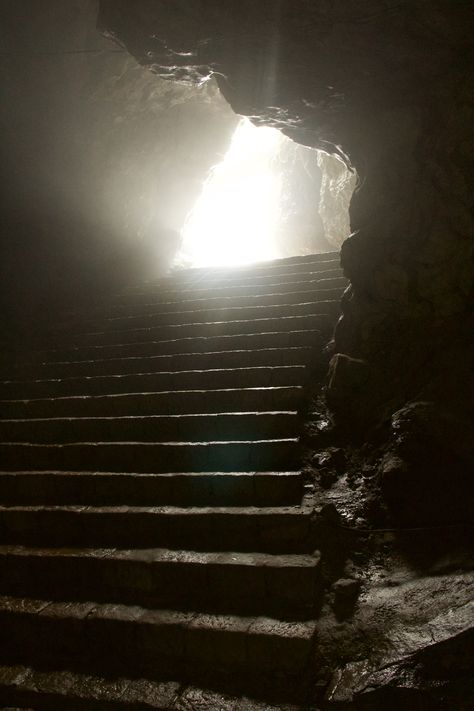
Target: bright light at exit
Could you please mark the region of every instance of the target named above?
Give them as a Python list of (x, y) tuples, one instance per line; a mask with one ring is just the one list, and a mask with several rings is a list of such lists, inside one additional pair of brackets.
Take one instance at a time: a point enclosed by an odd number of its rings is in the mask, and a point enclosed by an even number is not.
[(265, 127), (256, 128), (248, 119), (243, 119), (239, 124), (233, 136), (229, 150), (220, 164), (215, 167), (203, 188), (202, 194), (189, 216), (183, 229), (183, 240), (180, 261), (194, 266), (235, 265), (276, 258), (281, 255), (275, 243), (281, 185), (281, 178), (272, 171), (272, 161), (285, 138), (278, 130)]

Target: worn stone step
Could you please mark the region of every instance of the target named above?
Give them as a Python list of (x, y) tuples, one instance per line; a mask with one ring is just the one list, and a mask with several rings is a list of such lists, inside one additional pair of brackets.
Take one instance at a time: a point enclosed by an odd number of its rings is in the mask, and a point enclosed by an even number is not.
[(51, 665), (61, 668), (66, 657), (72, 662), (76, 670), (109, 676), (126, 674), (162, 679), (167, 676), (176, 676), (188, 682), (207, 683), (210, 669), (217, 684), (222, 674), (240, 673), (243, 693), (247, 690), (246, 676), (285, 674), (294, 678), (304, 678), (304, 671), (311, 664), (315, 645), (316, 621), (285, 622), (265, 617), (240, 617), (144, 608), (110, 604), (57, 602), (3, 596), (0, 600), (0, 619), (5, 642), (0, 652), (0, 658), (10, 663)]
[(258, 387), (270, 387), (296, 385), (304, 385), (308, 376), (308, 369), (303, 365), (262, 366), (222, 369), (194, 370), (170, 372), (149, 372), (125, 375), (54, 378), (34, 380), (13, 380), (0, 382), (0, 399), (30, 399), (74, 395), (98, 395), (152, 392), (167, 390), (195, 390)]
[(0, 420), (0, 441), (9, 442), (52, 443), (105, 441), (126, 442), (155, 442), (223, 440), (256, 440), (298, 436), (300, 428), (300, 419), (296, 411), (276, 411), (272, 412), (196, 414), (192, 415), (169, 415), (106, 417), (80, 417), (13, 420)]
[(3, 419), (16, 419), (62, 417), (108, 417), (134, 415), (140, 416), (164, 414), (200, 414), (226, 412), (244, 412), (296, 410), (302, 407), (304, 392), (302, 386), (284, 386), (265, 388), (236, 388), (209, 390), (200, 390), (164, 391), (152, 393), (128, 393), (100, 396), (77, 396), (23, 400), (0, 400), (0, 412)]
[(51, 362), (38, 358), (35, 362), (10, 364), (4, 369), (3, 378), (51, 378), (104, 376), (162, 372), (167, 371), (177, 372), (193, 369), (209, 370), (248, 367), (272, 367), (290, 365), (310, 365), (314, 361), (320, 360), (324, 339), (318, 337), (315, 346), (298, 346), (238, 349), (226, 351), (214, 351), (195, 353), (181, 353), (153, 356), (137, 356), (122, 358), (99, 358), (83, 360), (76, 358), (55, 362)]
[(258, 506), (280, 506), (301, 503), (303, 492), (303, 479), (300, 471), (221, 472), (155, 473), (96, 472), (36, 471), (14, 471), (0, 472), (0, 500), (3, 505), (22, 505), (163, 506)]
[[(250, 306), (229, 306), (222, 308), (199, 309), (183, 311), (146, 311), (137, 315), (108, 317), (103, 317), (94, 321), (84, 321), (74, 326), (78, 333), (93, 330), (113, 331), (166, 325), (185, 324), (190, 323), (194, 324), (230, 321), (247, 321), (253, 319), (291, 317), (309, 315), (327, 315), (334, 319), (340, 314), (340, 299), (333, 300), (316, 302), (306, 301), (299, 303), (283, 305), (278, 304)], [(71, 333), (71, 324), (68, 322), (62, 326), (62, 332), (66, 329)]]
[[(183, 293), (174, 298), (169, 297), (165, 299), (152, 295), (147, 299), (139, 303), (127, 300), (105, 304), (96, 313), (94, 318), (134, 316), (139, 316), (152, 310), (156, 313), (172, 313), (190, 311), (206, 311), (216, 309), (243, 308), (250, 308), (270, 306), (289, 306), (307, 301), (320, 304), (330, 301), (339, 301), (349, 282), (345, 281), (335, 288), (317, 284), (309, 290), (298, 290), (260, 294), (245, 293), (240, 295), (230, 295), (226, 294), (206, 296), (201, 295), (192, 297), (188, 294), (184, 297)], [(68, 323), (74, 322), (74, 314), (68, 317)], [(83, 319), (83, 314), (76, 314), (76, 320)]]
[(269, 269), (251, 272), (207, 272), (197, 275), (190, 275), (184, 269), (183, 272), (177, 271), (168, 277), (157, 280), (146, 281), (128, 287), (123, 293), (131, 295), (148, 292), (179, 289), (183, 291), (196, 288), (248, 286), (251, 291), (255, 286), (260, 286), (270, 283), (277, 283), (282, 284), (289, 282), (307, 281), (317, 279), (325, 279), (344, 276), (338, 260), (329, 260), (325, 262), (319, 262), (306, 266), (305, 270), (299, 269), (273, 270)]
[(211, 322), (174, 324), (164, 325), (159, 324), (151, 326), (121, 330), (100, 330), (87, 333), (75, 334), (61, 339), (61, 343), (74, 344), (78, 347), (88, 346), (141, 343), (152, 341), (162, 341), (189, 338), (202, 337), (209, 338), (213, 337), (246, 334), (263, 334), (269, 332), (277, 332), (309, 330), (316, 330), (329, 331), (333, 320), (325, 314), (305, 314), (307, 315), (290, 316), (244, 320), (229, 320)]
[(340, 251), (328, 251), (303, 255), (297, 255), (252, 263), (233, 266), (212, 266), (192, 267), (186, 268), (176, 267), (170, 271), (170, 276), (179, 273), (186, 273), (192, 276), (193, 274), (197, 275), (203, 273), (221, 273), (223, 272), (240, 273), (257, 271), (276, 270), (274, 271), (290, 269), (294, 270), (295, 266), (299, 265), (303, 268), (312, 263), (317, 263), (321, 261), (336, 260), (340, 261)]
[(127, 677), (105, 677), (72, 671), (68, 669), (49, 669), (40, 664), (38, 668), (18, 664), (8, 665), (0, 665), (0, 705), (3, 711), (110, 711), (114, 709), (121, 711), (170, 711), (181, 696), (179, 684), (171, 681), (155, 682), (144, 679), (131, 679)]
[[(53, 363), (68, 360), (105, 359), (163, 355), (244, 349), (259, 349), (275, 347), (308, 346), (314, 346), (320, 343), (321, 330), (301, 328), (297, 330), (249, 333), (215, 336), (193, 336), (173, 339), (159, 340), (145, 340), (141, 342), (106, 345), (70, 347), (63, 347), (58, 343), (57, 348), (33, 354), (34, 359)], [(27, 354), (26, 361), (30, 360), (31, 356)]]
[[(328, 252), (308, 257), (301, 257), (261, 262), (249, 265), (210, 267), (176, 268), (169, 273), (164, 279), (197, 281), (198, 280), (227, 277), (277, 274), (296, 273), (302, 273), (320, 268), (325, 269), (327, 264), (335, 264), (340, 267), (340, 252)], [(151, 279), (151, 284), (159, 281)]]
[(262, 702), (252, 700), (248, 697), (234, 696), (193, 686), (186, 686), (174, 681), (155, 681), (148, 679), (133, 679), (126, 676), (118, 677), (100, 677), (99, 675), (83, 674), (69, 670), (41, 669), (20, 665), (12, 666), (0, 666), (0, 701), (3, 711), (86, 711), (110, 711), (114, 709), (126, 711), (183, 711), (193, 709), (208, 709), (214, 711), (235, 711), (240, 708), (249, 711), (298, 711), (299, 707), (287, 704), (275, 706)]
[(171, 606), (175, 609), (209, 612), (248, 614), (270, 614), (288, 618), (314, 614), (320, 585), (320, 555), (276, 555), (260, 553), (204, 553), (157, 548), (147, 549), (71, 549), (12, 546), (0, 546), (0, 573), (2, 594), (55, 600), (113, 602), (156, 608)]
[(154, 506), (159, 505), (188, 506), (276, 506), (301, 503), (303, 488), (301, 472), (203, 472), (150, 474), (105, 472), (13, 471), (0, 473), (0, 499), (4, 505), (37, 505), (76, 504), (101, 506), (109, 504), (114, 505)]
[(151, 473), (155, 472), (218, 471), (287, 470), (298, 464), (299, 454), (298, 439), (280, 439), (246, 441), (164, 442), (78, 442), (61, 444), (0, 443), (0, 469), (5, 470), (48, 470), (52, 469), (78, 471), (87, 470), (136, 472)]
[(263, 284), (256, 284), (251, 286), (247, 284), (233, 285), (209, 285), (199, 284), (195, 287), (170, 289), (161, 288), (151, 292), (147, 291), (128, 293), (123, 293), (117, 296), (117, 303), (148, 303), (151, 297), (161, 301), (192, 300), (201, 298), (236, 298), (241, 296), (245, 297), (249, 295), (258, 296), (279, 295), (297, 292), (312, 292), (346, 288), (348, 283), (344, 276), (339, 276), (324, 278), (318, 277), (304, 281), (295, 277), (296, 281), (283, 282), (279, 281), (278, 277)]
[(200, 507), (196, 508), (115, 506), (98, 507), (88, 506), (2, 506), (0, 510), (0, 543), (34, 546), (57, 546), (59, 541), (61, 546), (147, 548), (151, 546), (185, 550), (290, 553), (311, 552), (315, 545), (310, 537), (312, 510), (309, 506), (267, 507)]

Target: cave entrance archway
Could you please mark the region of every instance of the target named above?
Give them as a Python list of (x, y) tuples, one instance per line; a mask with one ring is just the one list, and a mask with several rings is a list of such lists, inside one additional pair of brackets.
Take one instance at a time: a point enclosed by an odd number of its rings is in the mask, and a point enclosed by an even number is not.
[[(203, 186), (200, 196), (187, 218), (182, 230), (182, 246), (175, 262), (180, 266), (236, 266), (254, 262), (327, 251), (337, 248), (349, 232), (348, 206), (353, 187), (352, 176), (341, 161), (293, 142), (277, 129), (265, 126), (258, 127), (245, 117), (239, 122), (223, 160), (212, 169)], [(331, 192), (336, 184), (338, 195), (331, 203)]]

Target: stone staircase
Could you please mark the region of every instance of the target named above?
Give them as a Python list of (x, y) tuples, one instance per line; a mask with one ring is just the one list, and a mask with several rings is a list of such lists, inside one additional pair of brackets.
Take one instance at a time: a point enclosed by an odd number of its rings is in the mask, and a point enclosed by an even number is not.
[(79, 316), (55, 328), (46, 347), (20, 358), (4, 372), (0, 386), (0, 705), (41, 709), (213, 709), (269, 708), (238, 699), (243, 695), (272, 699), (277, 703), (303, 702), (309, 692), (316, 637), (321, 557), (311, 528), (316, 503), (299, 470), (299, 435), (306, 397), (305, 385), (338, 316), (340, 298), (346, 283), (340, 271), (338, 253), (326, 253), (233, 269), (192, 269), (130, 289), (86, 319)]

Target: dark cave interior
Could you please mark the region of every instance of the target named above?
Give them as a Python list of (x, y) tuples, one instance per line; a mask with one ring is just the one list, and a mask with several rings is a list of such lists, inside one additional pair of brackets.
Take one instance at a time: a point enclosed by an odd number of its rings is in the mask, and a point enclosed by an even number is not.
[[(276, 128), (292, 142), (278, 160), (290, 168), (285, 184), (286, 216), (281, 226), (281, 257), (338, 251), (348, 285), (341, 300), (341, 316), (324, 344), (324, 357), (314, 365), (304, 426), (304, 469), (322, 504), (320, 523), (335, 563), (328, 566), (325, 600), (332, 613), (322, 614), (313, 705), (304, 708), (378, 711), (381, 707), (416, 711), (472, 708), (474, 692), (467, 661), (472, 654), (472, 557), (474, 442), (473, 284), (474, 280), (474, 94), (473, 3), (447, 0), (225, 0), (44, 0), (3, 0), (1, 37), (2, 227), (0, 250), (3, 362), (33, 346), (64, 313), (95, 310), (97, 303), (134, 282), (166, 275), (180, 247), (179, 233), (213, 167), (223, 159), (241, 117), (248, 117), (255, 126)], [(304, 146), (311, 159), (297, 158)], [(199, 704), (172, 708), (213, 708)]]

